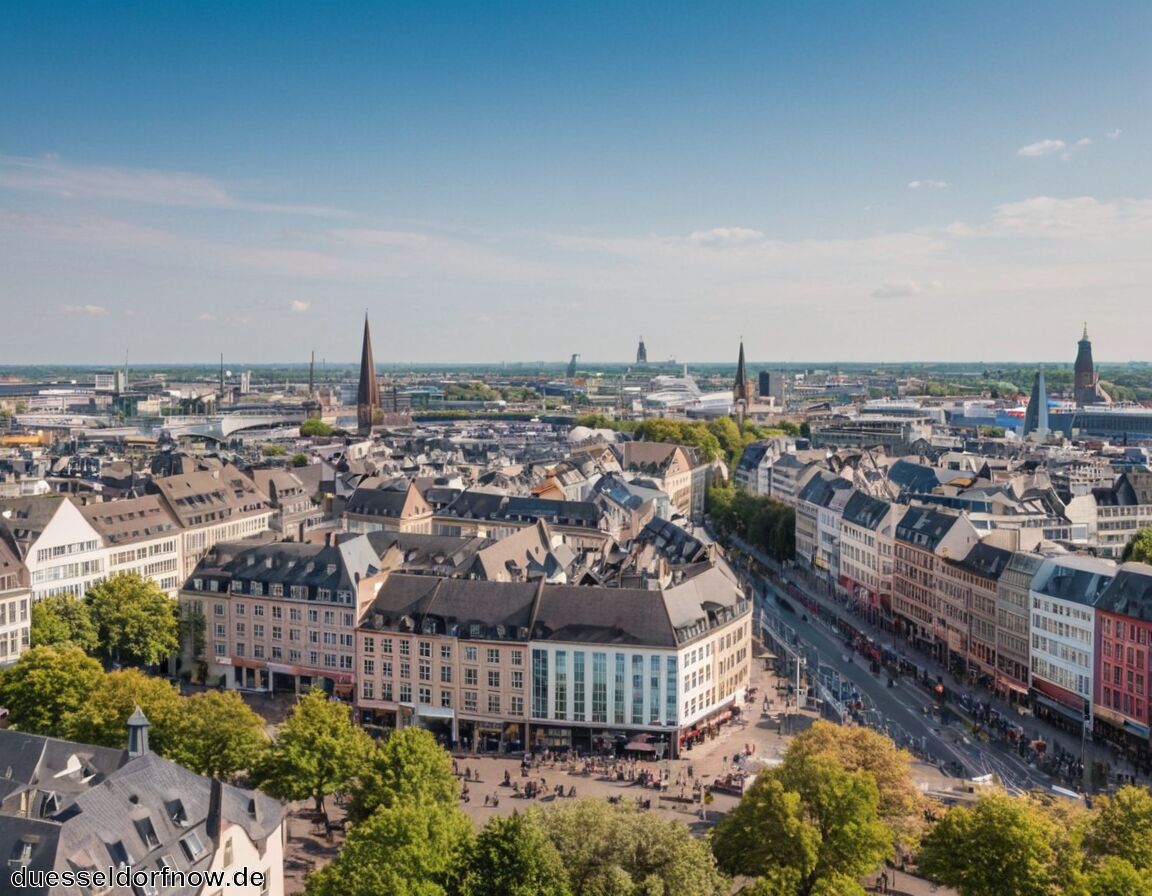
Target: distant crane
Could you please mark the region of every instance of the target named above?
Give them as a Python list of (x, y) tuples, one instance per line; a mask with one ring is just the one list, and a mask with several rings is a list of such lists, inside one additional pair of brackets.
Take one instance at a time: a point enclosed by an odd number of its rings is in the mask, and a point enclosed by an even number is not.
[(570, 361), (568, 365), (566, 375), (568, 379), (573, 379), (576, 377), (577, 361), (580, 356), (578, 353), (573, 353)]

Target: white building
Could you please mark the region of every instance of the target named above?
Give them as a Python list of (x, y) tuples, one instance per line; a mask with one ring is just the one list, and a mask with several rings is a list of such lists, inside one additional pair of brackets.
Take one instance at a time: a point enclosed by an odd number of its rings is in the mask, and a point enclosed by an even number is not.
[(133, 572), (154, 582), (171, 597), (175, 597), (182, 583), (180, 549), (182, 540), (179, 526), (157, 495), (108, 502), (97, 502), (80, 506), (81, 514), (99, 534), (108, 552), (107, 576)]
[(1117, 566), (1110, 561), (1076, 555), (1048, 558), (1033, 577), (1030, 591), (1031, 613), (1031, 647), (1029, 656), (1032, 692), (1039, 710), (1061, 716), (1078, 726), (1091, 717), (1094, 667), (1095, 615), (1093, 604), (1115, 575)]
[(28, 570), (34, 601), (56, 594), (70, 593), (80, 597), (89, 588), (107, 575), (108, 552), (100, 535), (71, 501), (61, 496), (13, 499), (0, 502), (0, 524), (10, 545), (15, 547)]

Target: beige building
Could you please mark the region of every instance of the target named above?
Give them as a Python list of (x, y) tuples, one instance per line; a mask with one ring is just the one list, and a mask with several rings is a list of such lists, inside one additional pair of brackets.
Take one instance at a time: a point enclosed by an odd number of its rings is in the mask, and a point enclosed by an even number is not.
[(365, 536), (351, 536), (330, 545), (278, 543), (254, 547), (225, 543), (216, 546), (198, 565), (180, 593), (181, 611), (204, 620), (201, 644), (185, 643), (182, 652), (185, 664), (200, 664), (210, 680), (222, 680), (227, 687), (303, 692), (317, 685), (339, 695), (351, 696), (354, 684), (355, 645), (354, 634), (359, 618), (383, 580), (378, 557)]
[(702, 562), (684, 573), (677, 584), (661, 589), (617, 588), (439, 579), (393, 574), (381, 588), (357, 632), (357, 706), (364, 721), (389, 726), (419, 724), (439, 732), (444, 740), (477, 750), (541, 748), (607, 752), (624, 748), (675, 755), (708, 726), (724, 723), (739, 711), (749, 679), (751, 656), (751, 604), (722, 570)]
[(111, 576), (120, 573), (135, 573), (154, 582), (171, 597), (175, 596), (182, 582), (182, 565), (180, 555), (182, 535), (175, 519), (158, 496), (148, 495), (143, 497), (106, 502), (95, 502), (80, 506), (80, 512), (100, 536), (108, 552), (107, 574)]
[(18, 555), (0, 538), (0, 667), (17, 661), (24, 650), (29, 646), (32, 593), (29, 586), (28, 573)]
[(182, 578), (189, 576), (200, 560), (217, 542), (234, 541), (270, 530), (274, 511), (266, 496), (259, 492), (250, 479), (234, 467), (226, 466), (220, 469), (177, 474), (152, 480), (153, 486), (169, 511), (182, 526), (181, 543)]
[(433, 529), (432, 520), (433, 510), (414, 482), (401, 478), (387, 482), (358, 487), (348, 500), (343, 518), (346, 530), (355, 533), (365, 533), (377, 531), (391, 531), (407, 533), (431, 533)]

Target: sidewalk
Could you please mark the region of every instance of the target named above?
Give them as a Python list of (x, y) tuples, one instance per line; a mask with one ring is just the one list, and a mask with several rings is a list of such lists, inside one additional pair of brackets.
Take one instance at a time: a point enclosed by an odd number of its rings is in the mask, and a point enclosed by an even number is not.
[[(1002, 718), (1023, 729), (1028, 740), (1043, 740), (1052, 753), (1064, 753), (1079, 758), (1082, 752), (1081, 738), (1033, 715), (1021, 715), (1017, 708), (986, 689), (962, 681), (930, 657), (920, 652), (893, 632), (881, 628), (853, 610), (847, 600), (830, 591), (827, 582), (813, 576), (810, 571), (797, 567), (782, 570), (777, 562), (738, 539), (734, 539), (739, 549), (753, 557), (770, 572), (765, 581), (771, 586), (788, 591), (789, 585), (801, 592), (809, 609), (814, 609), (826, 620), (872, 637), (879, 644), (893, 646), (900, 657), (914, 665), (918, 671), (916, 678), (928, 698), (932, 696), (930, 686), (925, 686), (923, 675), (932, 683), (942, 679), (951, 694), (966, 694), (981, 705), (973, 712), (964, 710), (951, 698), (948, 703), (949, 709), (970, 721), (987, 720), (993, 710)], [(1084, 751), (1088, 761), (1106, 766), (1109, 771), (1108, 784), (1115, 783), (1117, 774), (1141, 778), (1138, 767), (1118, 754), (1110, 745), (1090, 739)]]

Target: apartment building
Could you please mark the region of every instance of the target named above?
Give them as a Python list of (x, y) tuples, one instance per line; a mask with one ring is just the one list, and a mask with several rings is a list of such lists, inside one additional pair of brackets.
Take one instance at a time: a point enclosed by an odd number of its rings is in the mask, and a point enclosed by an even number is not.
[[(920, 649), (931, 652), (938, 662), (944, 663), (948, 660), (949, 640), (949, 619), (943, 611), (938, 578), (943, 560), (947, 558), (964, 557), (979, 540), (978, 532), (966, 518), (941, 513), (923, 507), (910, 507), (897, 524), (895, 534), (893, 576), (893, 611), (896, 630)], [(956, 613), (955, 608), (950, 608), (950, 615)]]
[(80, 513), (99, 535), (107, 553), (106, 574), (135, 573), (154, 582), (171, 597), (175, 597), (182, 583), (182, 566), (180, 554), (182, 539), (178, 523), (157, 495), (106, 502), (93, 502), (80, 506)]
[(233, 541), (270, 530), (275, 511), (264, 494), (259, 491), (248, 477), (231, 465), (216, 469), (184, 473), (153, 479), (149, 490), (159, 496), (168, 510), (179, 523), (182, 531), (180, 550), (182, 565), (181, 578), (186, 580), (209, 550), (219, 542)]
[(312, 500), (312, 494), (299, 477), (289, 470), (275, 469), (256, 469), (251, 472), (252, 479), (260, 493), (267, 496), (274, 513), (269, 526), (285, 540), (304, 541), (308, 532), (322, 525), (325, 518), (323, 510)]
[(867, 612), (871, 621), (890, 625), (892, 610), (892, 587), (895, 526), (903, 511), (903, 507), (868, 495), (860, 491), (853, 491), (841, 514), (841, 537), (839, 551), (839, 585), (856, 601), (859, 608)]
[(403, 477), (391, 481), (373, 483), (367, 486), (362, 485), (349, 497), (343, 517), (346, 530), (355, 533), (366, 533), (376, 531), (391, 531), (407, 533), (431, 533), (433, 510), (414, 482)]
[(230, 688), (268, 689), (300, 693), (316, 686), (350, 698), (354, 684), (355, 649), (354, 632), (361, 615), (383, 580), (379, 557), (365, 536), (349, 536), (331, 545), (276, 543), (253, 547), (241, 544), (219, 543), (201, 560), (179, 594), (182, 612), (204, 620), (203, 646), (199, 651), (194, 643), (181, 645), (185, 667), (199, 662), (210, 680), (221, 680)]
[(1096, 620), (1095, 635), (1096, 672), (1093, 685), (1093, 715), (1097, 732), (1108, 735), (1111, 740), (1147, 752), (1152, 736), (1152, 603), (1152, 566), (1140, 563), (1125, 563), (1119, 567), (1113, 579), (1095, 601)]
[(1011, 552), (983, 542), (974, 545), (962, 559), (945, 558), (939, 567), (940, 604), (946, 627), (950, 667), (956, 674), (965, 674), (970, 681), (985, 687), (992, 686), (996, 677), (997, 609), (998, 582), (1012, 556)]
[(1008, 561), (997, 583), (996, 610), (996, 689), (1005, 699), (1026, 700), (1029, 692), (1030, 679), (1031, 585), (1045, 558), (1039, 553), (1015, 551)]
[(648, 745), (635, 748), (674, 756), (706, 727), (726, 721), (738, 710), (750, 677), (751, 604), (721, 570), (703, 563), (700, 570), (663, 589), (613, 588), (440, 579), (392, 574), (382, 586), (357, 632), (358, 710), (365, 721), (387, 725), (421, 724), (470, 749), (577, 748), (583, 751), (609, 751), (628, 743)]
[(1116, 573), (1116, 565), (1110, 561), (1084, 556), (1071, 555), (1046, 558), (1031, 584), (1031, 634), (1030, 665), (1032, 694), (1037, 715), (1056, 718), (1078, 731), (1086, 723), (1091, 731), (1095, 654), (1095, 604)]
[(15, 662), (29, 645), (32, 595), (28, 580), (28, 572), (15, 551), (0, 538), (0, 667)]
[(93, 585), (108, 575), (108, 553), (101, 536), (70, 499), (57, 495), (40, 497), (11, 499), (0, 502), (0, 535), (17, 554), (27, 568), (34, 602), (48, 596), (65, 593), (81, 596)]

